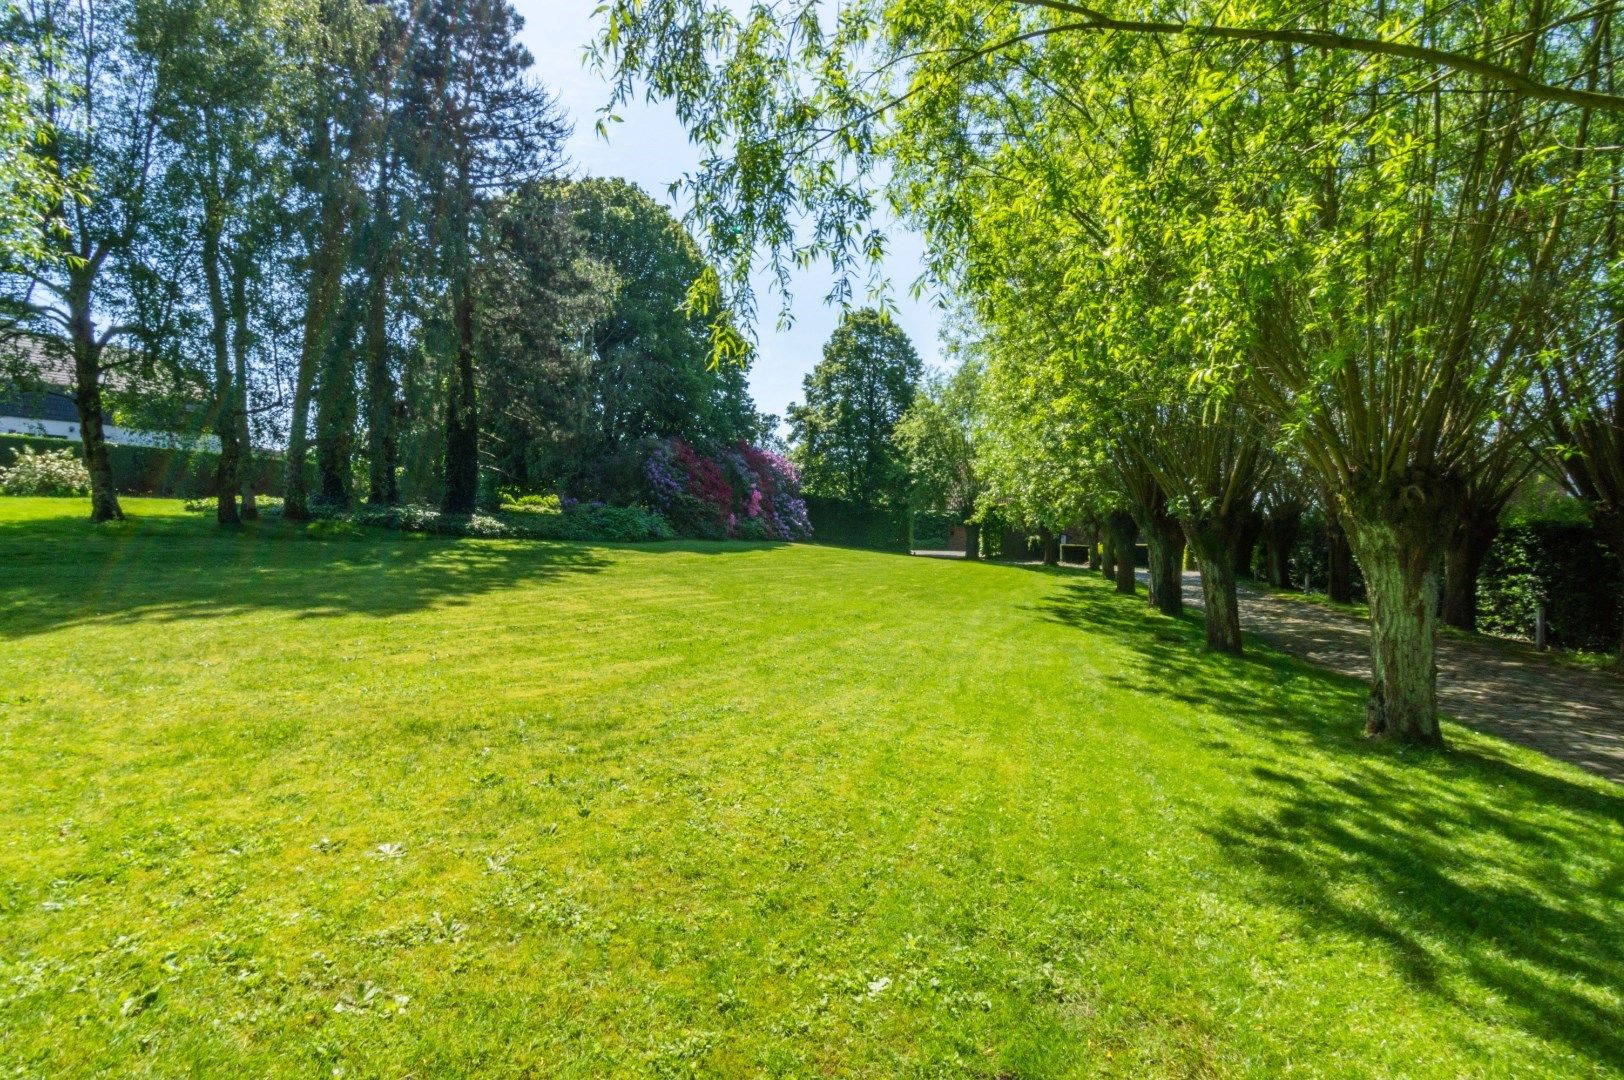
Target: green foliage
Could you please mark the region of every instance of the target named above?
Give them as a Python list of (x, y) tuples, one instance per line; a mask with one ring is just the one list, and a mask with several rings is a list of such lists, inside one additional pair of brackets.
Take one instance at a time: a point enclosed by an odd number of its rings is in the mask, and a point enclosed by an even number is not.
[(83, 197), (83, 177), (60, 169), (52, 151), (53, 131), (40, 110), (40, 98), (45, 94), (54, 75), (50, 68), (29, 64), (42, 58), (25, 49), (15, 0), (0, 0), (0, 272), (32, 263), (44, 257), (47, 249), (38, 223), (64, 201)]
[(86, 494), (90, 489), (90, 476), (82, 461), (68, 448), (38, 452), (33, 447), (25, 445), (13, 459), (9, 468), (0, 468), (0, 493), (12, 495), (65, 496)]
[(789, 407), (788, 419), (804, 489), (809, 494), (862, 506), (893, 506), (905, 503), (908, 487), (906, 464), (894, 430), (912, 402), (923, 371), (919, 356), (903, 330), (877, 309), (846, 311), (813, 371), (803, 380), (805, 403)]
[(805, 501), (814, 539), (820, 543), (895, 552), (907, 552), (911, 546), (911, 512), (904, 506), (872, 506), (823, 497), (807, 496)]
[(1624, 583), (1617, 563), (1590, 522), (1563, 515), (1515, 515), (1504, 524), (1486, 558), (1479, 579), (1480, 628), (1490, 633), (1532, 640), (1538, 610), (1543, 602), (1551, 646), (1609, 654), (1617, 651), (1624, 614)]
[(1616, 1028), (1624, 972), (1615, 869), (1624, 861), (1624, 797), (1616, 785), (1500, 741), (1451, 727), (1458, 754), (1405, 753), (1349, 734), (1365, 703), (1354, 684), (1264, 650), (1246, 661), (1198, 652), (1190, 623), (1155, 618), (1093, 576), (801, 545), (677, 543), (650, 548), (474, 540), (260, 520), (228, 535), (174, 505), (131, 499), (128, 523), (85, 530), (81, 503), (0, 501), (0, 794), (5, 1058), (29, 1075), (180, 1073), (203, 1076), (621, 1076), (770, 1074), (932, 1078), (1271, 1075), (1602, 1076), (1624, 1069)]
[[(107, 447), (115, 490), (122, 494), (171, 496), (184, 498), (212, 496), (215, 490), (218, 455), (208, 450), (114, 444)], [(0, 467), (10, 463), (27, 450), (47, 451), (64, 450), (82, 461), (82, 449), (77, 442), (69, 443), (61, 439), (0, 434)], [(265, 457), (257, 459), (250, 481), (255, 492), (278, 495), (281, 476), (280, 459)]]
[(322, 511), (320, 520), (411, 532), (492, 539), (555, 540), (638, 543), (676, 539), (676, 533), (661, 514), (643, 507), (581, 506), (565, 510), (525, 506), (499, 513), (451, 514), (423, 506), (376, 507), (368, 505), (352, 511), (335, 509)]
[(894, 438), (904, 458), (908, 479), (909, 503), (917, 510), (966, 520), (974, 511), (982, 490), (977, 461), (976, 434), (981, 367), (971, 358), (948, 375), (931, 374), (895, 427)]
[(617, 178), (528, 186), (504, 202), (498, 220), (500, 241), (481, 280), (483, 368), (487, 403), (482, 425), (495, 436), (496, 467), (505, 475), (528, 483), (560, 487), (578, 496), (623, 500), (635, 495), (637, 464), (633, 449), (642, 439), (676, 437), (697, 445), (722, 445), (753, 437), (758, 420), (747, 390), (748, 355), (713, 366), (710, 319), (683, 310), (687, 288), (706, 268), (698, 247), (672, 213), (632, 184)]
[(502, 509), (521, 510), (543, 513), (562, 513), (562, 503), (557, 494), (522, 493), (503, 492), (501, 499)]

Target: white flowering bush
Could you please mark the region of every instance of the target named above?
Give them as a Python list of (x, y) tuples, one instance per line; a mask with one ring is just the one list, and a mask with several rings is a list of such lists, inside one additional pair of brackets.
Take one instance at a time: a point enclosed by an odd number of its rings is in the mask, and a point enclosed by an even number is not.
[(31, 447), (24, 447), (9, 469), (0, 469), (0, 492), (8, 495), (67, 496), (85, 494), (90, 488), (90, 476), (84, 464), (68, 449), (52, 450), (37, 454)]

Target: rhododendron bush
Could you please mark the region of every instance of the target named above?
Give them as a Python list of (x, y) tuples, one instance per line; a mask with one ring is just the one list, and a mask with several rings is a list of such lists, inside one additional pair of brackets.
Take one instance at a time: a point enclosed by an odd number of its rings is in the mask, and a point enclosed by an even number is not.
[(653, 442), (644, 468), (651, 499), (680, 532), (711, 537), (794, 540), (810, 538), (812, 532), (805, 504), (800, 495), (800, 477), (796, 467), (779, 454), (740, 442), (707, 457), (679, 438)]

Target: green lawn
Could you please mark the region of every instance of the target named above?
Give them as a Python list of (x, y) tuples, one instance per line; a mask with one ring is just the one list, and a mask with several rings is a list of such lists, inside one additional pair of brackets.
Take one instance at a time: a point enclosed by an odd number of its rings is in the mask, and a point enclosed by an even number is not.
[(2, 499), (0, 524), (0, 1075), (459, 1076), (757, 1075), (874, 1077), (1619, 1075), (1624, 1069), (1624, 791), (1530, 752), (1452, 727), (1446, 754), (1407, 754), (1360, 740), (1361, 690), (1262, 649), (1241, 661), (1202, 653), (1197, 623), (1160, 620), (1090, 575), (813, 547), (692, 543), (629, 547), (477, 541), (266, 525), (229, 535), (171, 502), (128, 500), (132, 522), (93, 529), (82, 501)]

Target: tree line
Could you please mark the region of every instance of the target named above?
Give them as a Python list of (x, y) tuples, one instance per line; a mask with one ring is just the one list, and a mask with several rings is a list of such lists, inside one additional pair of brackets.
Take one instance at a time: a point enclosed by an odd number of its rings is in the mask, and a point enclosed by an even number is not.
[(726, 318), (687, 306), (690, 285), (708, 275), (698, 245), (663, 207), (624, 181), (567, 179), (563, 147), (571, 126), (517, 38), (523, 23), (506, 0), (270, 0), (24, 0), (1, 11), (5, 48), (0, 74), (0, 227), (0, 330), (69, 368), (97, 521), (121, 517), (105, 443), (111, 389), (130, 384), (165, 390), (181, 423), (218, 440), (217, 517), (226, 524), (257, 515), (251, 456), (269, 447), (283, 451), (283, 514), (298, 521), (333, 505), (427, 501), (467, 514), (498, 484), (561, 487), (593, 495), (637, 469), (620, 460), (634, 441), (657, 434), (706, 443), (753, 437), (762, 426), (745, 389), (745, 365), (712, 366), (712, 350), (737, 338)]
[(691, 187), (699, 220), (735, 223), (707, 234), (731, 281), (745, 289), (759, 248), (780, 266), (823, 259), (845, 275), (875, 261), (878, 209), (887, 203), (928, 237), (933, 279), (964, 308), (985, 377), (980, 408), (990, 487), (1040, 521), (1094, 514), (1121, 548), (1142, 533), (1151, 549), (1152, 595), (1165, 611), (1180, 605), (1173, 573), (1186, 547), (1202, 573), (1208, 645), (1237, 652), (1236, 564), (1270, 508), (1314, 498), (1333, 516), (1363, 574), (1370, 605), (1373, 674), (1365, 726), (1373, 736), (1437, 743), (1435, 629), (1445, 576), (1466, 575), (1511, 489), (1543, 462), (1582, 500), (1615, 554), (1624, 559), (1624, 263), (1619, 260), (1624, 104), (1613, 86), (1621, 38), (1615, 5), (1506, 0), (1470, 5), (1342, 3), (1308, 12), (1272, 2), (1234, 11), (1197, 1), (1173, 23), (1155, 5), (913, 0), (843, 4), (838, 20), (815, 5), (735, 15), (699, 0), (626, 0), (608, 5), (596, 53), (622, 99), (646, 87), (670, 99), (711, 153)]

